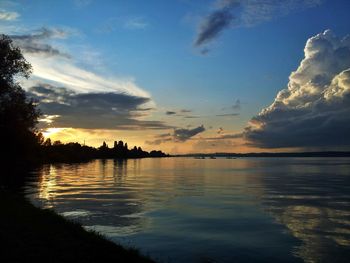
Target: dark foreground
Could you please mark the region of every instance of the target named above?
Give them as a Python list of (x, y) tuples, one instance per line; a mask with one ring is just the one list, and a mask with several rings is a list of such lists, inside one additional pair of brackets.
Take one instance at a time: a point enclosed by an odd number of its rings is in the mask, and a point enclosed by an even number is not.
[(3, 262), (102, 262), (155, 262), (141, 255), (135, 249), (126, 249), (106, 239), (98, 234), (84, 230), (79, 224), (69, 221), (49, 210), (38, 209), (21, 196), (0, 190), (0, 205), (1, 209), (0, 224), (0, 238), (1, 250), (0, 261)]

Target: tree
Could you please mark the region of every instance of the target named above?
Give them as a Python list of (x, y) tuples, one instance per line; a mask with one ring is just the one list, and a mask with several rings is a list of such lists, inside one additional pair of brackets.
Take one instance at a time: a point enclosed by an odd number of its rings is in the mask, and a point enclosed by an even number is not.
[(104, 140), (102, 147), (104, 148), (108, 148), (108, 147), (105, 141)]
[(5, 35), (1, 34), (0, 37), (0, 74), (1, 80), (8, 84), (8, 85), (12, 85), (16, 84), (15, 77), (22, 76), (26, 78), (30, 77), (31, 71), (31, 65), (26, 61), (21, 52), (19, 48), (14, 46), (11, 38)]
[(50, 147), (52, 146), (52, 143), (50, 138), (47, 138), (43, 144), (43, 146)]
[(63, 143), (59, 140), (55, 140), (57, 141), (53, 141), (55, 142), (51, 145), (56, 146), (61, 146), (62, 144)]
[(32, 100), (28, 100), (24, 91), (19, 84), (18, 79), (22, 77), (28, 78), (31, 73), (31, 66), (23, 56), (19, 48), (15, 47), (11, 39), (5, 35), (0, 35), (0, 130), (3, 136), (2, 148), (7, 158), (11, 160), (25, 160), (33, 156), (33, 149), (38, 146), (38, 139), (36, 135), (36, 126), (40, 113), (35, 104)]

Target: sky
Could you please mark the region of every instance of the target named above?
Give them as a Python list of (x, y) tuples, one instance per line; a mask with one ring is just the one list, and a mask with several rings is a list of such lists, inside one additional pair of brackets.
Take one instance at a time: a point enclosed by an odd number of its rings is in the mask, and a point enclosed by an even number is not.
[(37, 102), (43, 114), (40, 120), (39, 127), (46, 137), (64, 142), (73, 141), (99, 147), (105, 140), (111, 147), (114, 140), (124, 140), (130, 146), (137, 145), (146, 150), (157, 149), (170, 153), (217, 152), (244, 152), (314, 150), (350, 150), (350, 46), (350, 23), (348, 18), (350, 0), (241, 0), (105, 1), (87, 0), (45, 1), (13, 1), (1, 0), (0, 5), (0, 33), (10, 35), (33, 68), (32, 77), (18, 80), (29, 96)]

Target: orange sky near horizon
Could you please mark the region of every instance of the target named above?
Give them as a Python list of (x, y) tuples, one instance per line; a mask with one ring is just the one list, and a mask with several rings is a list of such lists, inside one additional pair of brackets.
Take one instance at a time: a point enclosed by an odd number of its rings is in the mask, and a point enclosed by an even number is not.
[(154, 134), (143, 131), (103, 130), (80, 129), (68, 128), (49, 128), (46, 132), (42, 132), (45, 138), (49, 138), (53, 141), (59, 140), (64, 143), (72, 142), (76, 142), (90, 146), (99, 147), (105, 141), (109, 147), (113, 147), (113, 142), (121, 140), (127, 143), (129, 148), (136, 146), (138, 146), (147, 151), (156, 150), (160, 150), (167, 153), (172, 154), (201, 153), (210, 153), (221, 152), (238, 153), (261, 152), (279, 152), (292, 151), (297, 149), (266, 149), (247, 145), (243, 138), (231, 139), (219, 139), (215, 140), (206, 138), (202, 136), (196, 136), (184, 142), (177, 142), (173, 141), (167, 142), (157, 145), (148, 144), (144, 142), (154, 139)]

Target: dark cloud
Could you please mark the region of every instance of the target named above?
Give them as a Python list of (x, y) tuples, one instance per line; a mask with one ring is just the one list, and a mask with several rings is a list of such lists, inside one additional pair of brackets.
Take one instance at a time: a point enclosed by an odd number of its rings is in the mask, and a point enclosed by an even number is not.
[(47, 56), (60, 56), (68, 58), (71, 56), (53, 47), (49, 44), (45, 42), (51, 39), (58, 38), (63, 38), (67, 36), (67, 32), (57, 29), (50, 29), (44, 27), (39, 30), (32, 33), (33, 34), (19, 35), (14, 35), (10, 36), (18, 47), (20, 47), (23, 52), (33, 54), (37, 54)]
[(178, 129), (174, 129), (174, 133), (166, 133), (155, 136), (155, 140), (149, 141), (145, 141), (146, 144), (153, 145), (159, 145), (159, 144), (171, 141), (174, 142), (184, 142), (190, 139), (194, 136), (200, 133), (205, 131), (205, 129), (203, 125), (202, 125), (192, 129), (183, 129), (185, 128)]
[(196, 135), (200, 133), (205, 131), (205, 129), (203, 125), (202, 125), (192, 129), (175, 129), (173, 136), (174, 136), (174, 140), (177, 141), (183, 142), (186, 141)]
[(182, 118), (189, 119), (196, 118), (200, 118), (199, 116), (189, 115), (188, 114), (192, 112), (192, 110), (186, 109), (182, 109), (178, 111), (172, 111), (174, 110), (168, 111), (166, 111), (165, 114), (169, 116), (184, 117)]
[[(350, 97), (348, 96), (338, 106), (344, 109), (335, 112), (331, 109), (323, 108), (324, 111), (314, 114), (310, 112), (303, 114), (305, 116), (300, 116), (300, 112), (296, 111), (281, 111), (274, 116), (275, 120), (265, 121), (262, 129), (255, 129), (251, 127), (246, 128), (245, 132), (245, 136), (252, 145), (267, 148), (300, 147), (304, 148), (331, 147), (339, 147), (350, 146), (350, 140), (349, 136), (350, 132)], [(253, 120), (261, 123), (263, 122), (262, 118), (256, 118)]]
[(56, 87), (46, 84), (42, 84), (32, 87), (28, 91), (28, 96), (39, 102), (39, 107), (46, 116), (59, 116), (53, 119), (53, 127), (67, 127), (93, 129), (128, 129), (132, 130), (145, 129), (168, 129), (173, 128), (159, 121), (145, 121), (136, 118), (144, 116), (151, 109), (143, 106), (150, 101), (150, 98), (139, 97), (121, 93), (77, 93), (64, 87)]
[(156, 137), (161, 138), (165, 138), (171, 136), (171, 133), (163, 133), (165, 134), (160, 134)]
[(210, 49), (208, 48), (204, 48), (200, 50), (200, 53), (203, 55), (207, 55), (210, 51)]
[(228, 107), (224, 107), (220, 110), (224, 111), (229, 110), (239, 111), (241, 110), (241, 106), (242, 104), (240, 100), (241, 99), (236, 99), (233, 104), (234, 105), (232, 105)]
[(215, 116), (221, 117), (234, 116), (239, 116), (239, 113), (229, 113), (225, 114), (219, 114)]
[(232, 109), (235, 110), (240, 110), (241, 108), (241, 103), (239, 99), (238, 98), (232, 106)]
[(190, 113), (193, 111), (191, 110), (186, 109), (182, 109), (178, 111), (170, 110), (165, 112), (167, 113), (165, 114), (170, 115), (174, 115), (183, 116), (185, 114)]
[(204, 17), (200, 23), (197, 35), (194, 42), (194, 47), (201, 47), (201, 55), (205, 55), (211, 50), (205, 46), (214, 40), (225, 30), (232, 27), (249, 26), (253, 26), (272, 19), (276, 17), (284, 16), (294, 11), (296, 11), (314, 7), (321, 4), (324, 0), (265, 0), (261, 1), (253, 0), (217, 0), (215, 9), (205, 17)]
[(200, 118), (200, 116), (188, 115), (189, 116), (184, 116), (185, 119), (189, 119)]
[[(206, 17), (204, 19), (201, 23), (199, 29), (198, 35), (196, 37), (194, 44), (197, 47), (204, 45), (216, 38), (225, 28), (229, 27), (232, 22), (234, 18), (233, 14), (230, 12), (239, 5), (238, 1), (231, 0), (233, 1), (222, 1), (220, 8), (214, 11)], [(205, 48), (202, 50), (202, 54), (205, 54), (209, 52), (209, 48)]]
[(289, 78), (288, 88), (279, 92), (271, 105), (263, 110), (251, 120), (250, 125), (245, 129), (244, 136), (252, 145), (268, 148), (295, 147), (303, 148), (332, 147), (350, 147), (350, 35), (342, 39), (334, 35), (328, 30), (323, 33), (316, 35), (308, 40), (305, 47), (305, 57), (296, 71), (292, 72)]

